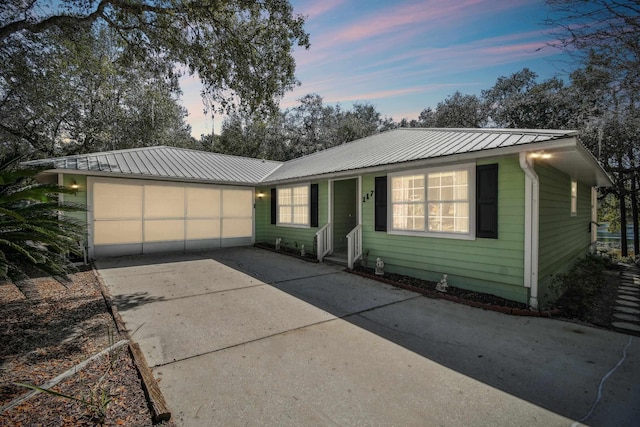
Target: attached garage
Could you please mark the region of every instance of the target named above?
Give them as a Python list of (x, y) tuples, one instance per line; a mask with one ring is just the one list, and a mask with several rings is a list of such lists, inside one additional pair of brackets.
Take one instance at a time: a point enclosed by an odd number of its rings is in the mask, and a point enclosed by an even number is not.
[(91, 257), (98, 257), (225, 247), (252, 244), (254, 240), (254, 189), (245, 187), (144, 180), (88, 177), (87, 183), (88, 191), (89, 252)]

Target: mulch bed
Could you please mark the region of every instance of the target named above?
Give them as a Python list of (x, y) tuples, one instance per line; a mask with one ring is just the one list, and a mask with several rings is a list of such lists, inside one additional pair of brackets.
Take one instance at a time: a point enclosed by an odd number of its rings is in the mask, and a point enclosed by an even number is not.
[[(490, 294), (449, 286), (446, 293), (437, 291), (435, 282), (393, 273), (385, 272), (384, 276), (375, 275), (375, 269), (358, 266), (351, 270), (345, 269), (350, 273), (355, 274), (405, 289), (420, 293), (428, 297), (443, 299), (453, 302), (512, 315), (542, 317), (551, 317), (561, 320), (586, 324), (607, 329), (612, 329), (613, 315), (620, 278), (619, 271), (610, 271), (605, 274), (605, 279), (598, 291), (593, 303), (587, 310), (578, 314), (569, 312), (561, 298), (554, 307), (544, 310), (532, 310), (525, 304), (509, 300)], [(305, 257), (300, 256), (298, 249), (283, 245), (280, 250), (275, 250), (275, 245), (267, 243), (257, 243), (253, 246), (312, 262), (318, 262), (315, 254), (307, 252)]]
[(549, 317), (557, 312), (543, 311), (537, 311), (529, 310), (526, 304), (521, 303), (509, 300), (490, 294), (463, 289), (449, 285), (446, 293), (437, 291), (435, 282), (398, 274), (385, 272), (383, 276), (375, 275), (375, 269), (357, 266), (352, 270), (346, 270), (352, 273), (398, 287), (420, 293), (428, 297), (442, 299), (475, 307), (501, 312), (507, 314), (512, 314), (528, 316), (538, 316)]
[[(41, 385), (126, 337), (120, 335), (103, 297), (97, 280), (91, 268), (71, 275), (68, 282), (59, 282), (47, 276), (14, 283), (0, 283), (0, 316), (3, 322), (0, 339), (0, 407), (31, 390), (13, 383)], [(54, 386), (52, 390), (97, 404), (103, 397), (110, 400), (103, 413), (95, 408), (79, 402), (46, 393), (41, 393), (0, 414), (0, 425), (76, 426), (103, 425), (152, 426), (151, 416), (138, 374), (126, 345), (90, 363), (83, 369)]]
[(475, 307), (513, 315), (543, 317), (552, 317), (557, 319), (586, 324), (607, 329), (612, 329), (613, 314), (617, 296), (617, 289), (620, 283), (620, 276), (614, 272), (605, 275), (605, 280), (598, 292), (593, 304), (586, 310), (577, 316), (568, 312), (560, 300), (556, 306), (550, 309), (540, 311), (532, 310), (525, 304), (512, 301), (493, 295), (449, 286), (445, 294), (436, 290), (437, 283), (408, 276), (385, 272), (384, 276), (375, 275), (375, 269), (358, 266), (348, 272), (420, 293), (428, 297), (442, 299)]

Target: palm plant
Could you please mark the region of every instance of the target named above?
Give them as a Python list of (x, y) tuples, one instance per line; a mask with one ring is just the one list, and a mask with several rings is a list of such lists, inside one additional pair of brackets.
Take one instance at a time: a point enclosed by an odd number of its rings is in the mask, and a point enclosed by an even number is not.
[(80, 242), (84, 239), (84, 225), (78, 221), (61, 214), (62, 212), (86, 210), (84, 206), (59, 201), (58, 194), (74, 191), (57, 185), (38, 183), (34, 177), (43, 169), (20, 168), (20, 156), (0, 158), (0, 280), (15, 279), (25, 276), (24, 271), (30, 267), (53, 276), (66, 276), (69, 266), (67, 254), (81, 254)]

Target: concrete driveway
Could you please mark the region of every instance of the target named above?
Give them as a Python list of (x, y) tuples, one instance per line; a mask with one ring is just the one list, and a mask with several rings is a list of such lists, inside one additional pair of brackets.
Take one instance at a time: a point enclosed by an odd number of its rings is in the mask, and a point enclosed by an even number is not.
[(511, 316), (432, 299), (343, 272), (339, 267), (310, 263), (255, 248), (236, 248), (213, 251), (106, 259), (97, 263), (101, 276), (110, 289), (124, 321), (146, 356), (179, 426), (299, 426), (303, 425), (376, 426), (532, 426), (571, 426), (578, 420), (592, 426), (640, 426), (640, 339), (575, 324), (545, 319)]

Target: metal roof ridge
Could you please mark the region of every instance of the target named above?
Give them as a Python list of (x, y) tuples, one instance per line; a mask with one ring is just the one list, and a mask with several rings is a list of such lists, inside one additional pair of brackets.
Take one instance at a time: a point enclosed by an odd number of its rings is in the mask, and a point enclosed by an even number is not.
[[(267, 179), (273, 174), (277, 171), (285, 164), (291, 160), (284, 162), (278, 162), (278, 165), (274, 169), (270, 171), (264, 176), (257, 181), (257, 183), (261, 183), (268, 182)], [(296, 159), (291, 159), (294, 160)]]
[(579, 133), (579, 131), (574, 129), (539, 129), (517, 128), (436, 128), (418, 127), (416, 128), (398, 128), (390, 130), (389, 132), (397, 130), (424, 131), (426, 130), (447, 132), (460, 132), (483, 133), (507, 133), (518, 134), (522, 133), (527, 134), (546, 134), (569, 135), (575, 135)]

